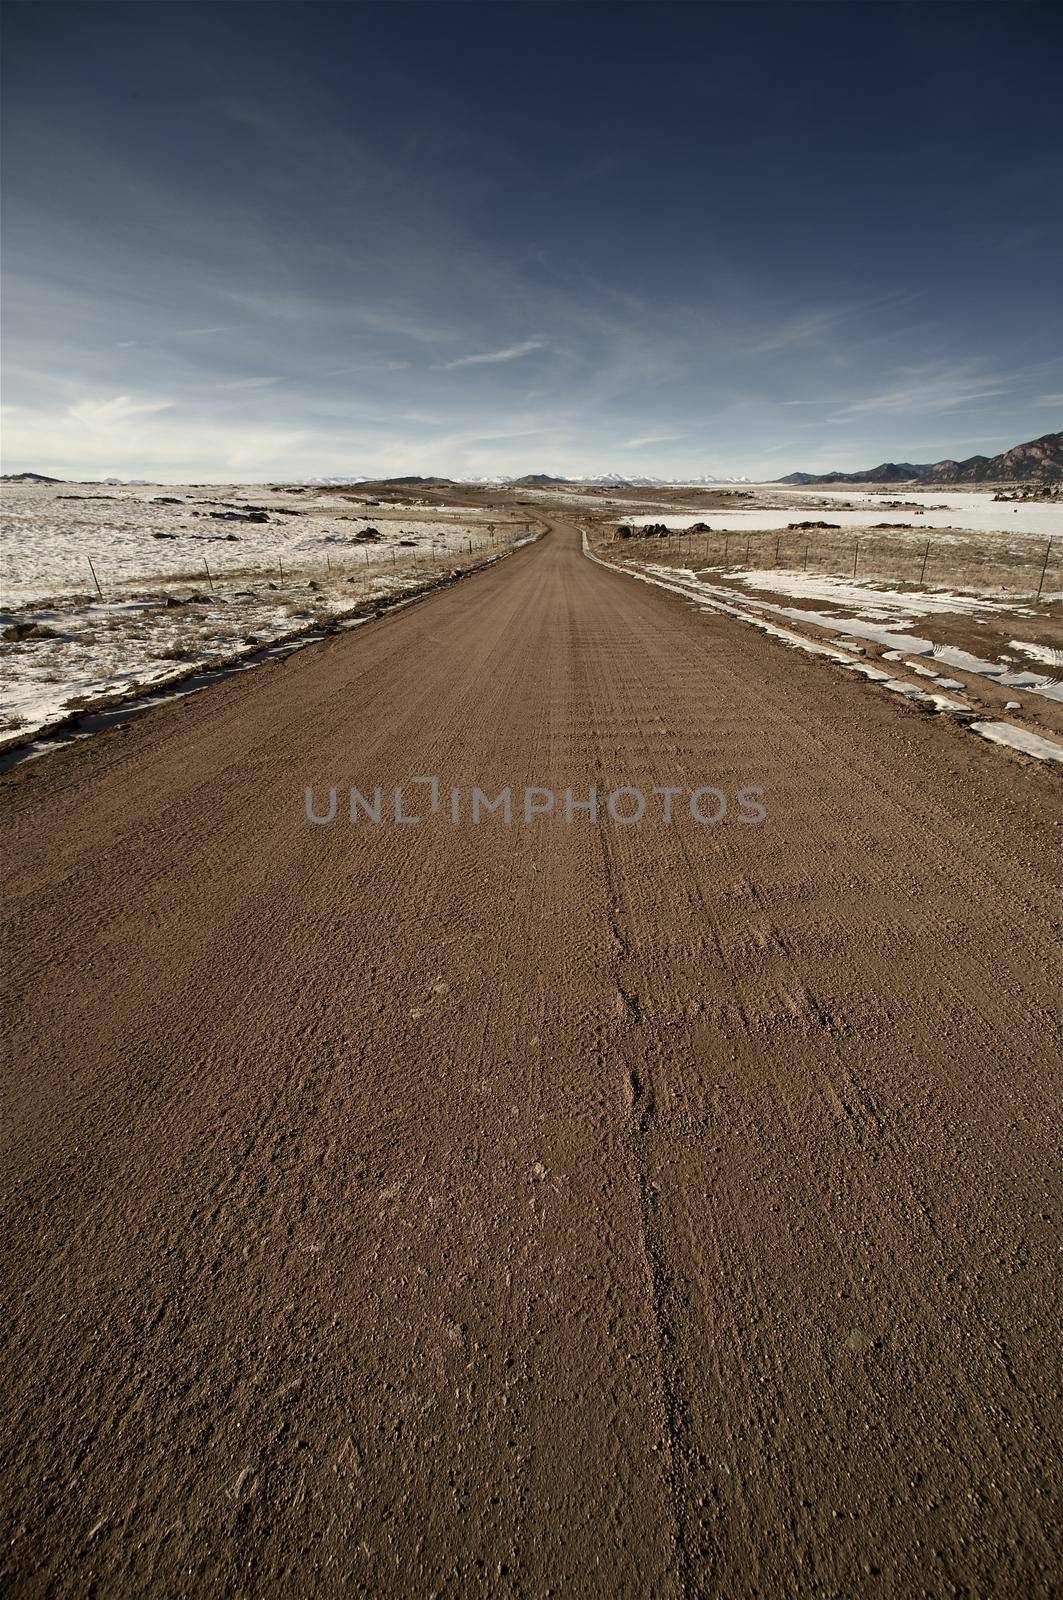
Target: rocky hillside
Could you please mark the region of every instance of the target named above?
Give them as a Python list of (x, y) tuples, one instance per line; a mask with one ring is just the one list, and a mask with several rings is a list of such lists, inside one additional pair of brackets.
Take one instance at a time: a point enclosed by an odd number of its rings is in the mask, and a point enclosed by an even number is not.
[(788, 484), (803, 485), (825, 483), (897, 483), (918, 481), (930, 484), (1063, 480), (1063, 432), (1055, 432), (1016, 446), (994, 457), (976, 455), (961, 461), (945, 460), (930, 464), (887, 463), (859, 472), (831, 472), (816, 475), (795, 472), (777, 481)]

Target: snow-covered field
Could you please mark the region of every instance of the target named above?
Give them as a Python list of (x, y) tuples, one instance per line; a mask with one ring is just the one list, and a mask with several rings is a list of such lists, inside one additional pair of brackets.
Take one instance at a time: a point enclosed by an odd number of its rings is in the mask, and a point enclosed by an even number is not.
[[(528, 526), (466, 508), (359, 504), (326, 489), (279, 493), (260, 486), (220, 488), (4, 484), (3, 591), (0, 613), (0, 740), (22, 739), (75, 713), (155, 690), (201, 666), (218, 666), (319, 626), (341, 624), (361, 605), (415, 588), (438, 574), (501, 553), (526, 536)], [(253, 506), (269, 520), (244, 521)]]
[[(687, 529), (697, 523), (706, 523), (714, 530), (732, 532), (785, 530), (789, 524), (808, 520), (825, 521), (850, 529), (864, 529), (887, 523), (915, 528), (958, 529), (975, 533), (1028, 534), (1047, 538), (1063, 535), (1063, 504), (1056, 502), (997, 502), (990, 493), (943, 494), (939, 492), (898, 490), (894, 496), (788, 489), (777, 507), (748, 510), (704, 510), (691, 515), (651, 514), (626, 518), (631, 526), (643, 526), (662, 521), (675, 530)], [(861, 509), (814, 509), (792, 504), (795, 497), (817, 500), (836, 500)], [(896, 509), (889, 504), (893, 498), (902, 504)], [(925, 509), (909, 509), (917, 505)]]
[[(105, 597), (146, 579), (160, 584), (216, 580), (259, 572), (282, 578), (290, 572), (313, 576), (365, 563), (394, 566), (406, 558), (468, 549), (469, 544), (491, 543), (493, 529), (505, 526), (500, 513), (493, 518), (475, 509), (363, 504), (329, 490), (275, 491), (262, 486), (206, 487), (102, 487), (98, 484), (3, 485), (3, 603), (97, 591), (93, 568)], [(366, 538), (366, 529), (376, 529), (380, 539)], [(251, 514), (268, 520), (246, 521)]]

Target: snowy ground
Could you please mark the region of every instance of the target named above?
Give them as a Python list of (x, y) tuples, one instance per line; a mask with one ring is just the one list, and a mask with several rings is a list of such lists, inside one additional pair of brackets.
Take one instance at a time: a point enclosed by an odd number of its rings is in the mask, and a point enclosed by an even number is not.
[[(706, 510), (688, 515), (650, 514), (626, 518), (632, 527), (663, 521), (673, 529), (688, 529), (697, 522), (708, 523), (713, 530), (732, 532), (785, 530), (790, 524), (806, 520), (825, 521), (850, 529), (870, 528), (886, 523), (926, 529), (959, 529), (976, 533), (1028, 534), (1048, 538), (1063, 534), (1063, 504), (1058, 502), (998, 503), (990, 493), (943, 494), (939, 492), (899, 490), (893, 495), (787, 489), (774, 507), (751, 510)], [(855, 509), (813, 509), (793, 500), (838, 501)]]
[[(3, 484), (3, 589), (5, 605), (59, 595), (96, 593), (93, 567), (105, 598), (145, 578), (161, 584), (199, 583), (252, 574), (319, 576), (367, 563), (393, 566), (408, 558), (492, 542), (492, 529), (506, 526), (503, 516), (469, 508), (362, 504), (333, 490), (275, 491), (263, 486), (206, 487), (162, 486), (105, 488), (97, 484), (24, 485)], [(244, 521), (251, 512), (266, 514), (267, 521)], [(362, 537), (373, 527), (381, 534), (377, 540)]]
[[(469, 509), (361, 505), (328, 491), (276, 492), (261, 487), (142, 488), (63, 484), (56, 486), (4, 485), (3, 608), (0, 612), (0, 743), (21, 740), (75, 713), (155, 690), (201, 666), (218, 665), (318, 626), (340, 622), (367, 602), (414, 589), (439, 574), (500, 553), (527, 534), (527, 526)], [(266, 508), (267, 522), (225, 521), (213, 514), (246, 516), (248, 506)], [(95, 590), (90, 559), (103, 594)], [(374, 527), (380, 539), (363, 538)]]

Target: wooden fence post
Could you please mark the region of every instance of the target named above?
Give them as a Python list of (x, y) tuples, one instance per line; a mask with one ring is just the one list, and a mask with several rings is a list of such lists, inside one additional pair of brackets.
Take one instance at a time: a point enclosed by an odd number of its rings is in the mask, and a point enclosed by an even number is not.
[(1037, 598), (1040, 598), (1052, 550), (1052, 540), (1049, 539), (1047, 546), (1039, 583), (1037, 591)]

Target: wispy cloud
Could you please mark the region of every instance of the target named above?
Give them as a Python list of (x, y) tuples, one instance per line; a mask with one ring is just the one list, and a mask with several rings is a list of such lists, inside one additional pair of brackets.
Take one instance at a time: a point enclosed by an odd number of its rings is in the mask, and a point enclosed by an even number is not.
[(759, 338), (753, 346), (753, 353), (778, 355), (787, 351), (815, 346), (823, 343), (854, 323), (872, 322), (876, 324), (884, 312), (898, 310), (917, 298), (913, 293), (902, 291), (889, 293), (858, 302), (804, 310), (786, 320), (774, 330)]
[(634, 449), (645, 447), (656, 444), (664, 443), (681, 439), (684, 435), (676, 433), (663, 433), (638, 437), (625, 441), (623, 447)]
[(1010, 392), (1010, 385), (999, 380), (971, 373), (969, 369), (934, 370), (928, 369), (907, 369), (900, 382), (894, 387), (839, 407), (830, 420), (844, 420), (869, 414), (890, 414), (921, 415), (951, 412), (984, 399), (994, 398)]
[(68, 409), (68, 415), (91, 429), (104, 430), (117, 427), (137, 417), (152, 415), (170, 408), (172, 402), (168, 400), (139, 400), (127, 395), (120, 395), (105, 401), (86, 400)]
[(230, 381), (222, 386), (228, 389), (237, 390), (250, 390), (268, 387), (273, 385), (280, 381), (277, 376), (256, 376)]
[(442, 364), (441, 370), (453, 370), (467, 367), (508, 362), (518, 359), (546, 347), (546, 340), (532, 338), (515, 345), (488, 352), (471, 354)]

